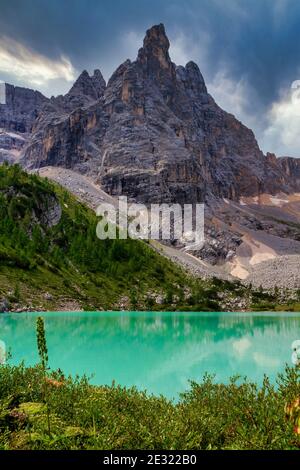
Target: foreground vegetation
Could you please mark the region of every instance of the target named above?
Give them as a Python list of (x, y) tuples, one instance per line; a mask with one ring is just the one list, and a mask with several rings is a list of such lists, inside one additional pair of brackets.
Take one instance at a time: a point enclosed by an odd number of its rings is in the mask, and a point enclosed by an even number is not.
[(17, 367), (0, 366), (0, 449), (177, 449), (298, 449), (300, 445), (300, 436), (295, 433), (295, 420), (289, 420), (286, 415), (287, 403), (293, 403), (300, 395), (299, 372), (293, 369), (287, 369), (285, 374), (279, 378), (279, 386), (275, 389), (266, 378), (263, 387), (259, 388), (255, 384), (233, 380), (227, 385), (214, 383), (212, 379), (207, 376), (201, 384), (192, 383), (189, 391), (182, 395), (178, 403), (169, 402), (166, 398), (150, 396), (135, 389), (125, 389), (117, 386), (105, 387), (91, 386), (86, 378), (65, 378), (61, 372), (47, 373), (46, 383), (47, 387), (45, 402), (44, 375), (42, 365), (26, 369), (23, 364)]
[(239, 377), (232, 378), (228, 384), (216, 384), (211, 376), (205, 376), (202, 383), (191, 382), (189, 390), (181, 395), (177, 403), (162, 396), (158, 397), (139, 391), (135, 388), (127, 389), (113, 384), (109, 386), (92, 386), (87, 377), (79, 378), (65, 377), (61, 370), (51, 371), (48, 366), (48, 352), (43, 318), (37, 317), (37, 345), (40, 363), (33, 367), (27, 367), (22, 363), (18, 366), (0, 365), (0, 450), (120, 450), (133, 449), (156, 450), (193, 450), (248, 449), (263, 450), (300, 448), (300, 367), (291, 368), (287, 367), (284, 374), (279, 375), (276, 387), (265, 377), (262, 388)]

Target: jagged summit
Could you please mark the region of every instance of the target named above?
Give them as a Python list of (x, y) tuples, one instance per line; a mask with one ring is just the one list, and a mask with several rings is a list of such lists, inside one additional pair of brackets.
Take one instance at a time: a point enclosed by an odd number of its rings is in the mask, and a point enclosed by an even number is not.
[(180, 88), (185, 88), (184, 93), (188, 94), (190, 98), (197, 97), (202, 94), (207, 94), (207, 90), (204, 79), (197, 64), (191, 61), (187, 63), (185, 67), (181, 65), (177, 66), (171, 60), (169, 53), (170, 43), (165, 31), (164, 24), (159, 24), (149, 29), (146, 34), (143, 45), (138, 54), (137, 64), (142, 67), (144, 77), (154, 79), (164, 98), (172, 107), (176, 115), (184, 105), (185, 98), (182, 94)]
[(204, 79), (197, 64), (191, 61), (184, 66), (176, 66), (171, 60), (169, 53), (170, 43), (163, 24), (153, 26), (147, 31), (136, 61), (132, 62), (128, 60), (118, 67), (106, 85), (101, 73), (97, 68), (91, 76), (86, 70), (82, 72), (67, 95), (55, 99), (43, 106), (35, 122), (31, 139), (25, 153), (24, 162), (28, 167), (33, 168), (50, 165), (67, 167), (91, 175), (112, 195), (126, 194), (133, 199), (144, 202), (171, 202), (189, 203), (211, 198), (224, 198), (238, 200), (242, 197), (255, 196), (264, 193), (292, 192), (299, 187), (299, 164), (293, 160), (280, 160), (263, 155), (252, 132), (233, 116), (220, 108), (208, 93)]
[(157, 25), (154, 25), (146, 31), (146, 34), (144, 40), (144, 47), (148, 44), (152, 42), (158, 42), (167, 50), (169, 50), (170, 44), (169, 40), (166, 33), (164, 24), (162, 23), (161, 23)]
[(101, 70), (96, 69), (91, 77), (86, 70), (83, 71), (73, 85), (67, 95), (70, 97), (73, 96), (77, 96), (81, 95), (89, 97), (95, 100), (100, 98), (103, 94), (106, 87), (105, 81), (100, 71)]
[(176, 66), (176, 71), (177, 81), (181, 81), (188, 93), (195, 96), (198, 96), (202, 94), (207, 94), (207, 88), (203, 77), (198, 66), (195, 62), (191, 61), (186, 64), (186, 67), (180, 66)]
[(169, 52), (170, 43), (165, 31), (165, 28), (163, 24), (153, 26), (153, 27), (146, 31), (146, 35), (144, 39), (143, 47), (139, 51), (138, 55), (138, 59), (141, 63), (146, 64), (156, 61), (164, 68), (169, 68), (171, 63)]
[(96, 89), (98, 89), (102, 91), (104, 91), (106, 87), (106, 83), (104, 78), (100, 70), (99, 69), (95, 69), (92, 78), (92, 80)]

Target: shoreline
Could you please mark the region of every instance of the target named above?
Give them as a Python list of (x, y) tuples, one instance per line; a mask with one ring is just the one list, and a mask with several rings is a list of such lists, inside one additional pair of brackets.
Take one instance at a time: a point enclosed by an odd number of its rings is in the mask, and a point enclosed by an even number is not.
[(41, 314), (88, 314), (88, 315), (95, 314), (110, 314), (114, 315), (127, 314), (155, 314), (159, 315), (164, 314), (178, 314), (211, 315), (215, 314), (222, 315), (286, 315), (294, 314), (295, 316), (300, 315), (300, 311), (286, 310), (271, 310), (267, 311), (267, 310), (260, 311), (256, 310), (234, 311), (193, 311), (183, 310), (177, 311), (160, 310), (162, 311), (154, 310), (137, 310), (133, 311), (129, 310), (93, 310), (89, 311), (83, 310), (43, 310), (37, 311), (36, 309), (31, 311), (16, 311), (0, 312), (0, 318), (5, 315), (15, 315), (32, 314), (36, 315)]

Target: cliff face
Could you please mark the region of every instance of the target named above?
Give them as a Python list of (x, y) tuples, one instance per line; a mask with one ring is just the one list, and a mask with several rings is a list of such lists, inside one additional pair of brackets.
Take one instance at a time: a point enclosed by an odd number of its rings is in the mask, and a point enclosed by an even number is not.
[(237, 200), (242, 196), (254, 196), (265, 192), (273, 194), (283, 191), (288, 193), (300, 188), (298, 172), (299, 164), (292, 159), (277, 160), (273, 155), (264, 155), (259, 148), (253, 132), (232, 116), (221, 109), (207, 91), (205, 83), (198, 66), (191, 61), (184, 67), (173, 64), (169, 55), (169, 42), (162, 24), (147, 30), (143, 45), (135, 62), (126, 61), (116, 71), (106, 85), (100, 72), (96, 70), (93, 76), (84, 71), (66, 96), (52, 99), (45, 104), (33, 126), (32, 135), (23, 160), (25, 165), (33, 169), (49, 165), (61, 166), (92, 175), (109, 194), (116, 195), (125, 194), (136, 200), (146, 202), (196, 202), (212, 196)]
[(42, 108), (48, 99), (38, 92), (28, 89), (5, 84), (5, 104), (0, 104), (0, 162), (7, 161), (12, 163), (19, 159), (22, 152), (26, 145), (34, 123)]
[(208, 93), (202, 76), (197, 65), (191, 61), (184, 67), (177, 67), (171, 62), (168, 51), (169, 42), (165, 34), (164, 27), (160, 25), (148, 31), (136, 62), (132, 63), (128, 61), (118, 69), (109, 82), (104, 98), (104, 107), (109, 116), (109, 123), (102, 147), (103, 162), (99, 176), (99, 180), (106, 190), (113, 194), (125, 193), (135, 199), (146, 201), (162, 200), (166, 201), (191, 202), (212, 195), (219, 197), (237, 199), (242, 195), (251, 195), (266, 191), (276, 192), (283, 187), (288, 191), (288, 183), (281, 169), (276, 164), (270, 163), (260, 150), (252, 132), (244, 126), (231, 115), (221, 110)]
[(299, 191), (300, 187), (300, 159), (297, 159), (289, 157), (283, 157), (278, 159), (278, 161), (285, 174), (290, 180), (294, 186), (296, 191)]
[(23, 160), (25, 166), (32, 168), (37, 168), (50, 165), (70, 168), (87, 173), (92, 171), (93, 166), (101, 164), (101, 153), (100, 146), (104, 136), (107, 122), (103, 107), (103, 97), (106, 86), (100, 70), (95, 70), (94, 75), (89, 77), (88, 72), (84, 71), (66, 95), (51, 99), (43, 109), (35, 122), (30, 142)]
[(6, 104), (0, 104), (0, 127), (10, 131), (22, 133), (27, 133), (31, 132), (33, 124), (42, 108), (42, 106), (49, 100), (39, 92), (25, 88), (17, 87), (7, 84), (5, 84)]

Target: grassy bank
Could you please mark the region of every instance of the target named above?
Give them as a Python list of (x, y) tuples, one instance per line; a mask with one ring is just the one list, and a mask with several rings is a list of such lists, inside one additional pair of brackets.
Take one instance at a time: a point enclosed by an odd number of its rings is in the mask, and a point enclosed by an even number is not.
[(0, 366), (0, 449), (204, 449), (299, 449), (300, 439), (295, 432), (294, 423), (285, 416), (286, 404), (295, 401), (300, 395), (299, 373), (294, 369), (287, 369), (284, 375), (278, 378), (279, 384), (275, 389), (266, 378), (262, 389), (251, 383), (232, 380), (228, 385), (217, 385), (208, 377), (200, 384), (192, 383), (189, 391), (182, 395), (180, 401), (175, 404), (162, 397), (149, 396), (134, 389), (125, 389), (117, 386), (105, 387), (91, 386), (86, 378), (77, 379), (65, 378), (61, 372), (52, 372), (47, 374), (47, 407), (44, 400), (45, 393), (42, 366), (27, 368), (22, 365), (17, 367)]

